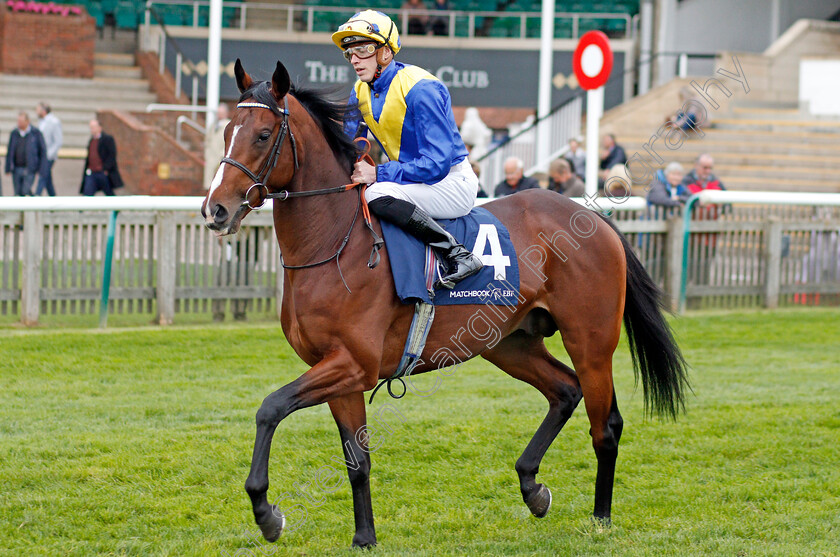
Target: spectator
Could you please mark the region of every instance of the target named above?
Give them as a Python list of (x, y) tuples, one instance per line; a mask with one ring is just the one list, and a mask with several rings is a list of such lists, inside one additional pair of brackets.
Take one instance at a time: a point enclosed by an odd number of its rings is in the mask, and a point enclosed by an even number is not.
[(88, 153), (86, 158), (82, 183), (80, 193), (87, 196), (93, 196), (98, 191), (103, 191), (105, 195), (110, 196), (115, 195), (113, 190), (122, 187), (123, 183), (117, 165), (117, 148), (113, 137), (103, 132), (100, 122), (95, 119), (90, 121), (91, 138), (88, 145)]
[(63, 142), (62, 127), (60, 120), (51, 112), (50, 106), (43, 102), (36, 104), (36, 113), (40, 119), (38, 127), (43, 136), (46, 147), (46, 161), (40, 175), (37, 189), (35, 195), (40, 196), (45, 188), (48, 196), (56, 196), (52, 175), (52, 169)]
[(712, 172), (714, 165), (714, 161), (711, 155), (705, 153), (698, 156), (696, 160), (694, 169), (687, 174), (683, 180), (681, 185), (687, 189), (687, 196), (705, 190), (726, 190), (723, 184)]
[(599, 180), (599, 186), (603, 188), (603, 183), (609, 175), (611, 169), (617, 165), (623, 165), (628, 161), (624, 150), (621, 146), (617, 145), (614, 134), (606, 134), (602, 137), (601, 148)]
[(572, 173), (571, 163), (566, 158), (561, 158), (555, 160), (550, 163), (548, 172), (549, 178), (548, 189), (555, 191), (568, 197), (582, 197), (585, 192), (585, 187), (583, 181), (576, 175)]
[(409, 12), (408, 21), (408, 34), (421, 35), (425, 35), (427, 31), (429, 19), (427, 15), (421, 13), (419, 14), (415, 11), (425, 11), (427, 8), (423, 1), (424, 0), (405, 0), (401, 7), (401, 9)]
[(11, 132), (7, 152), (5, 166), (5, 172), (12, 175), (13, 183), (13, 191), (15, 196), (33, 196), (31, 189), (36, 173), (43, 172), (46, 162), (46, 147), (43, 136), (38, 129), (30, 125), (30, 121), (26, 112), (21, 111), (18, 115), (16, 128)]
[(480, 175), (481, 169), (479, 164), (472, 162), (471, 166), (476, 175), (479, 179), (479, 185), (476, 198), (489, 198), (486, 192), (482, 186), (480, 182)]
[(494, 194), (495, 198), (513, 194), (523, 190), (537, 188), (541, 187), (535, 179), (523, 176), (524, 165), (521, 159), (514, 157), (507, 158), (502, 166), (505, 173), (505, 180), (501, 182), (495, 187)]
[(211, 130), (209, 130), (205, 138), (205, 142), (204, 157), (205, 161), (203, 185), (205, 189), (209, 189), (212, 181), (219, 168), (220, 162), (224, 155), (225, 140), (224, 139), (224, 132), (227, 125), (230, 121), (229, 114), (229, 108), (227, 104), (222, 103), (217, 107), (216, 114), (216, 121)]
[(664, 172), (661, 168), (657, 171), (651, 185), (647, 196), (647, 200), (650, 205), (656, 205), (668, 207), (677, 207), (684, 203), (689, 194), (688, 191), (681, 183), (684, 177), (684, 170), (681, 164), (677, 162), (671, 162), (665, 167)]
[(571, 139), (569, 142), (569, 150), (565, 155), (566, 160), (570, 161), (572, 172), (574, 173), (583, 180), (585, 180), (586, 160), (586, 154), (584, 149), (580, 147), (580, 141), (577, 139)]
[[(449, 17), (445, 14), (441, 14), (434, 17), (431, 23), (431, 30), (434, 35), (444, 36), (449, 34)], [(449, 0), (435, 0), (433, 8), (435, 10), (445, 12), (450, 10)]]
[[(693, 89), (686, 86), (681, 89), (680, 94), (680, 99), (683, 104), (677, 112), (668, 116), (666, 120), (666, 125), (686, 131), (693, 130), (706, 125), (706, 112), (702, 104), (696, 98)], [(700, 110), (703, 110), (702, 115)]]
[[(687, 174), (680, 185), (686, 189), (685, 196), (686, 198), (693, 194), (706, 190), (725, 190), (723, 184), (712, 172), (714, 165), (714, 159), (708, 154), (704, 153), (697, 157), (694, 169)], [(699, 242), (706, 248), (708, 257), (701, 262), (696, 279), (701, 284), (712, 284), (711, 263), (715, 256), (718, 233), (713, 232), (699, 234)], [(692, 215), (693, 220), (715, 220), (726, 210), (726, 206), (721, 207), (715, 204), (711, 204), (700, 207), (696, 207)]]

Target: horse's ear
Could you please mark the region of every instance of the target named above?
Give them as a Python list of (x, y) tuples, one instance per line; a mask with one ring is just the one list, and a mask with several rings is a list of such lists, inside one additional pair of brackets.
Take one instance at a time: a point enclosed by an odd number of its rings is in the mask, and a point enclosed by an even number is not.
[(272, 77), (272, 92), (278, 101), (284, 97), (289, 92), (291, 84), (288, 72), (284, 65), (278, 60), (275, 71)]
[(245, 71), (241, 63), (240, 59), (237, 58), (235, 63), (234, 70), (237, 85), (241, 93), (243, 93), (247, 90), (250, 89), (253, 84), (253, 80)]

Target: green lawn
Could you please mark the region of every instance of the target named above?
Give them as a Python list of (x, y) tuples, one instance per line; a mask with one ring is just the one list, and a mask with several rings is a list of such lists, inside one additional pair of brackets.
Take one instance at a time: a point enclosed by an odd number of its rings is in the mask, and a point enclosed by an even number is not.
[[(597, 531), (588, 520), (593, 501), (595, 461), (588, 434), (588, 424), (582, 404), (548, 452), (538, 478), (553, 490), (553, 505), (546, 519), (534, 519), (522, 502), (513, 465), (542, 418), (546, 405), (536, 391), (511, 379), (482, 360), (464, 364), (430, 397), (409, 396), (393, 403), (407, 421), (391, 418), (392, 434), (380, 437), (381, 447), (373, 454), (372, 489), (379, 545), (371, 555), (705, 555), (840, 555), (840, 311), (833, 309), (693, 314), (672, 322), (692, 370), (694, 393), (687, 401), (687, 412), (676, 424), (643, 418), (641, 390), (635, 391), (625, 343), (615, 357), (616, 386), (625, 424), (620, 448), (611, 531)], [(295, 528), (270, 547), (259, 542), (244, 488), (252, 449), (254, 415), (263, 397), (306, 369), (284, 342), (279, 325), (271, 322), (245, 325), (23, 330), (11, 326), (0, 329), (3, 359), (0, 380), (0, 555), (346, 555), (354, 529), (347, 478), (333, 494), (318, 493), (316, 470), (342, 458), (337, 433), (326, 405), (292, 414), (277, 430), (271, 457), (271, 500), (289, 492), (286, 504), (298, 504), (288, 518)], [(382, 390), (368, 414), (391, 402)], [(418, 378), (421, 387), (430, 388), (438, 374)], [(549, 340), (556, 354), (562, 354), (558, 337)]]

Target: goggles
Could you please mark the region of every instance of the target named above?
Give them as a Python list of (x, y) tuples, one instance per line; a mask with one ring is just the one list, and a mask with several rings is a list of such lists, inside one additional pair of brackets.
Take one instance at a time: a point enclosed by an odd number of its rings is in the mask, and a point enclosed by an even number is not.
[(366, 59), (372, 57), (383, 44), (368, 43), (368, 44), (353, 46), (347, 48), (343, 50), (343, 54), (346, 60), (349, 62), (354, 54), (361, 59)]

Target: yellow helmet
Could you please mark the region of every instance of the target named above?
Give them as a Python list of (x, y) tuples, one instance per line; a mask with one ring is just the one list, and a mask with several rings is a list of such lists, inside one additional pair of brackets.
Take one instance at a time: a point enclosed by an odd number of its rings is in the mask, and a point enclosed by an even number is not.
[(396, 24), (384, 13), (372, 10), (364, 10), (353, 15), (346, 23), (342, 24), (332, 36), (332, 41), (342, 50), (353, 43), (365, 40), (371, 40), (383, 44), (387, 44), (395, 54), (401, 49), (399, 33)]

